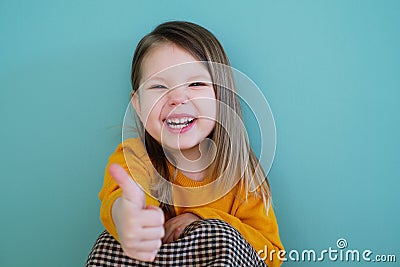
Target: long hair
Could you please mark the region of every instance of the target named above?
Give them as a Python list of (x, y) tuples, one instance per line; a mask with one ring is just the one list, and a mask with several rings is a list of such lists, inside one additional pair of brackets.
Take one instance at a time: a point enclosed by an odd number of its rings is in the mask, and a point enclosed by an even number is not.
[[(142, 81), (141, 67), (144, 58), (152, 48), (165, 43), (172, 43), (184, 49), (200, 61), (216, 63), (207, 65), (211, 76), (217, 101), (217, 115), (215, 127), (209, 137), (216, 144), (216, 153), (214, 161), (210, 166), (211, 177), (218, 177), (218, 185), (225, 193), (236, 186), (238, 181), (240, 185), (240, 190), (244, 190), (246, 199), (250, 193), (262, 198), (267, 213), (268, 212), (271, 200), (271, 195), (268, 181), (263, 170), (250, 146), (245, 128), (239, 126), (242, 122), (242, 113), (231, 70), (220, 66), (230, 66), (229, 60), (221, 44), (211, 32), (194, 23), (181, 21), (171, 21), (159, 25), (151, 32), (142, 38), (138, 44), (133, 57), (131, 74), (132, 92), (132, 98), (140, 86)], [(145, 129), (141, 137), (145, 144), (150, 159), (155, 169), (165, 180), (161, 179), (153, 187), (164, 211), (170, 216), (174, 216), (174, 209), (169, 203), (173, 203), (172, 190), (169, 182), (172, 178), (168, 166), (167, 159), (162, 147)], [(139, 127), (144, 127), (139, 121)], [(232, 112), (236, 114), (233, 119)]]

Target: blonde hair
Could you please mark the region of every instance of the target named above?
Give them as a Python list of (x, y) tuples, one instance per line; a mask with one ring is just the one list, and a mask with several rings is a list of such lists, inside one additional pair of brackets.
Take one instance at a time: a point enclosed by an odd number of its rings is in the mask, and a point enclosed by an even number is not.
[[(240, 190), (244, 190), (246, 200), (250, 193), (262, 198), (267, 213), (271, 202), (271, 195), (269, 183), (261, 166), (251, 147), (244, 127), (238, 127), (242, 122), (242, 113), (232, 74), (230, 68), (221, 68), (217, 66), (230, 66), (229, 60), (221, 44), (211, 32), (194, 23), (181, 21), (171, 21), (159, 25), (151, 32), (142, 38), (138, 44), (133, 57), (131, 77), (132, 87), (132, 97), (139, 88), (142, 82), (141, 67), (144, 58), (149, 51), (156, 46), (169, 42), (183, 48), (200, 61), (215, 63), (207, 65), (212, 79), (217, 101), (221, 103), (217, 107), (217, 122), (214, 129), (209, 137), (216, 144), (216, 154), (214, 162), (210, 166), (211, 177), (219, 177), (217, 184), (224, 192), (233, 188), (239, 180)], [(172, 203), (172, 190), (169, 182), (172, 178), (168, 168), (167, 159), (161, 146), (145, 129), (141, 137), (144, 142), (151, 161), (156, 170), (164, 179), (160, 179), (153, 187), (154, 193), (161, 202), (161, 206), (170, 216), (174, 216), (174, 208), (168, 203)], [(139, 121), (138, 127), (144, 128)], [(238, 116), (231, 116), (232, 111)]]

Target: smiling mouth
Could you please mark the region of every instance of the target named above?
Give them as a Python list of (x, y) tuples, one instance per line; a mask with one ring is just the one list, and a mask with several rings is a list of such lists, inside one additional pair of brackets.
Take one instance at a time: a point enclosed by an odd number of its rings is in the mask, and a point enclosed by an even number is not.
[(165, 120), (165, 122), (168, 126), (169, 127), (173, 129), (182, 129), (191, 125), (196, 119), (197, 118), (191, 117), (184, 117), (180, 118), (170, 118)]

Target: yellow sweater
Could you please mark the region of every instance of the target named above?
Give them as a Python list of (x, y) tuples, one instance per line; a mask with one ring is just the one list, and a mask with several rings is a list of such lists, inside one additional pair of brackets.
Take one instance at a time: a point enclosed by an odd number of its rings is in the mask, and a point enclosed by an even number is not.
[[(276, 257), (277, 252), (283, 248), (279, 235), (277, 222), (272, 207), (269, 211), (267, 217), (262, 199), (249, 195), (248, 200), (243, 202), (244, 197), (237, 194), (238, 190), (233, 189), (225, 196), (211, 203), (196, 207), (174, 207), (177, 215), (187, 212), (195, 214), (203, 219), (207, 219), (211, 218), (220, 219), (228, 223), (238, 230), (241, 234), (253, 247), (257, 252), (261, 250), (265, 251), (266, 247), (268, 251), (268, 257), (266, 257), (266, 262), (269, 267), (281, 266), (281, 262)], [(116, 162), (126, 169), (142, 186), (148, 192), (148, 183), (144, 182), (150, 177), (151, 164), (150, 160), (146, 154), (143, 143), (137, 138), (126, 139), (114, 152), (110, 157), (105, 173), (104, 183), (99, 195), (101, 202), (100, 216), (103, 224), (108, 232), (119, 241), (116, 228), (112, 219), (111, 211), (114, 201), (121, 196), (121, 190), (108, 172), (108, 166)], [(180, 172), (178, 172), (174, 183), (186, 187), (194, 187), (203, 185), (207, 182), (199, 182), (191, 180), (185, 176)], [(146, 194), (146, 204), (149, 205), (159, 206), (159, 201)], [(269, 256), (271, 249), (275, 251), (272, 262), (270, 261)]]

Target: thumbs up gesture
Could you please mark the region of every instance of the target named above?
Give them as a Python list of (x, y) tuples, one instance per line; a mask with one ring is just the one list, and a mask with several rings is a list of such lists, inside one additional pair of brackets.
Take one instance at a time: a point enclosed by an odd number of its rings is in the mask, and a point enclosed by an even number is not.
[(112, 208), (112, 216), (116, 226), (121, 245), (123, 250), (129, 257), (144, 261), (154, 261), (156, 255), (162, 243), (161, 239), (164, 235), (164, 215), (162, 211), (159, 207), (151, 206), (146, 207), (145, 200), (145, 195), (143, 191), (121, 166), (117, 164), (113, 164), (109, 166), (109, 171), (111, 175), (118, 184), (122, 190), (122, 196), (115, 201)]

